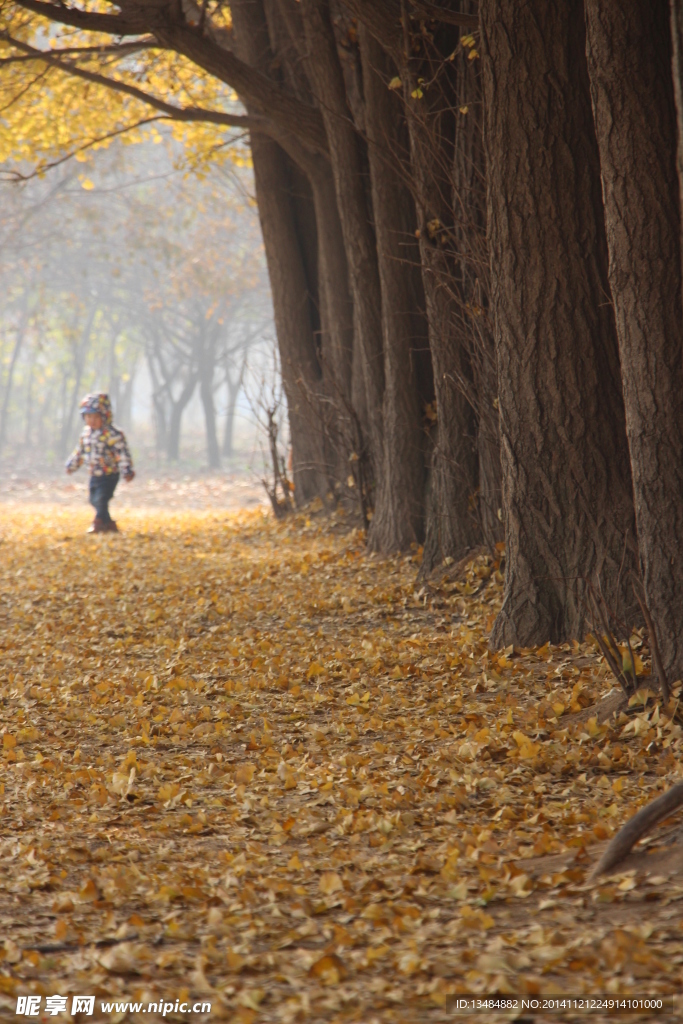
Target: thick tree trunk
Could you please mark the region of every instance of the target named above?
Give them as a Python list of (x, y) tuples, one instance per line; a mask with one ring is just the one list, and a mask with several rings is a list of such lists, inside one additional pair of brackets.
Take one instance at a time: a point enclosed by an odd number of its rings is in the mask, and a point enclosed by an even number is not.
[(465, 394), (465, 382), (471, 379), (471, 370), (456, 297), (457, 254), (444, 248), (441, 228), (453, 225), (451, 169), (453, 162), (454, 127), (450, 113), (445, 109), (428, 110), (426, 100), (411, 98), (416, 76), (404, 69), (406, 101), (416, 205), (420, 229), (420, 252), (426, 304), (435, 396), (436, 423), (433, 429), (433, 449), (428, 483), (423, 571), (428, 572), (447, 557), (459, 558), (481, 541), (481, 533), (476, 514), (475, 496), (478, 484), (478, 463), (476, 447), (476, 423), (471, 403)]
[[(348, 267), (331, 165), (328, 157), (304, 147), (290, 136), (280, 141), (291, 158), (309, 180), (315, 215), (317, 243), (316, 289), (318, 301), (316, 309), (319, 327), (318, 348), (322, 372), (322, 390), (314, 403), (317, 414), (323, 422), (326, 465), (332, 486), (339, 492), (348, 475), (350, 454), (360, 446), (353, 440), (351, 390), (353, 351), (353, 308), (349, 287)], [(296, 0), (265, 0), (271, 47), (275, 54), (278, 71), (291, 90), (304, 102), (310, 105), (313, 101), (309, 82), (306, 76), (307, 50), (300, 8)]]
[[(261, 134), (253, 132), (251, 141), (257, 199), (271, 287), (283, 383), (287, 402), (293, 457), (293, 472), (296, 503), (300, 505), (327, 490), (322, 419), (315, 414), (308, 397), (318, 390), (321, 373), (316, 346), (315, 325), (312, 321), (311, 288), (306, 273), (306, 254), (303, 249), (292, 191), (291, 169), (287, 156), (276, 142)], [(242, 59), (265, 74), (270, 72), (273, 59), (265, 14), (261, 0), (236, 0), (231, 6), (237, 50)]]
[(316, 0), (303, 0), (301, 7), (304, 18), (308, 48), (307, 65), (312, 86), (321, 110), (328, 138), (338, 206), (345, 246), (353, 304), (355, 339), (361, 355), (372, 465), (376, 480), (380, 478), (383, 456), (383, 436), (382, 407), (384, 388), (381, 293), (375, 240), (365, 183), (366, 173), (362, 141), (354, 127), (351, 113), (346, 101), (345, 87), (327, 4)]
[(348, 399), (351, 394), (351, 373), (353, 350), (353, 305), (348, 284), (348, 268), (331, 167), (327, 158), (311, 155), (306, 167), (309, 174), (316, 216), (318, 243), (318, 273), (321, 319), (323, 376)]
[(290, 202), (290, 189), (286, 156), (277, 144), (264, 136), (254, 133), (252, 137), (252, 152), (257, 198), (271, 286), (284, 389), (287, 400), (293, 456), (293, 470), (296, 504), (301, 504), (326, 491), (326, 480), (322, 422), (311, 405), (309, 396), (317, 392), (321, 376), (310, 309), (310, 295), (295, 222)]
[(676, 115), (671, 67), (671, 37), (668, 4), (663, 0), (586, 0), (589, 72), (601, 164), (609, 260), (609, 277), (616, 316), (639, 545), (647, 601), (657, 634), (664, 669), (671, 679), (683, 678), (683, 330), (681, 298), (681, 229), (679, 188), (676, 165)]
[(420, 371), (428, 345), (424, 292), (421, 278), (414, 203), (405, 183), (406, 175), (403, 165), (408, 147), (408, 139), (398, 97), (387, 88), (395, 72), (380, 46), (365, 29), (361, 29), (361, 49), (373, 207), (382, 300), (385, 390), (383, 407), (384, 455), (381, 476), (377, 482), (378, 498), (369, 536), (370, 547), (385, 553), (403, 550), (424, 537), (425, 446)]
[[(475, 390), (474, 402), (477, 424), (478, 486), (478, 509), (483, 540), (491, 550), (503, 537), (497, 365), (489, 307), (490, 271), (487, 235), (486, 161), (483, 140), (483, 105), (480, 60), (471, 58), (473, 48), (461, 44), (460, 51), (452, 63), (456, 81), (453, 187), (455, 249), (460, 255), (459, 265), (460, 319), (465, 337), (469, 339), (469, 351)], [(479, 8), (476, 0), (460, 0), (461, 13), (476, 14)], [(461, 29), (461, 40), (466, 31)]]
[(504, 603), (491, 637), (492, 645), (530, 645), (582, 636), (584, 627), (583, 580), (599, 576), (607, 604), (623, 613), (624, 576), (631, 562), (628, 545), (635, 538), (632, 495), (613, 313), (608, 299), (607, 262), (597, 148), (590, 107), (582, 0), (531, 0), (521, 7), (515, 0), (484, 0), (481, 7), (492, 281), (492, 304), (498, 360), (501, 443), (507, 555)]
[(679, 194), (683, 197), (683, 0), (670, 0), (670, 8), (672, 43), (673, 58), (672, 62), (674, 91), (677, 117), (677, 165), (679, 181)]
[(326, 157), (309, 154), (304, 165), (310, 180), (318, 230), (318, 275), (321, 325), (320, 346), (322, 369), (322, 394), (317, 408), (325, 426), (326, 462), (331, 485), (338, 494), (342, 492), (349, 473), (349, 456), (364, 445), (358, 436), (360, 422), (354, 410), (352, 392), (352, 374), (354, 341), (353, 306), (348, 283), (348, 268), (331, 167)]

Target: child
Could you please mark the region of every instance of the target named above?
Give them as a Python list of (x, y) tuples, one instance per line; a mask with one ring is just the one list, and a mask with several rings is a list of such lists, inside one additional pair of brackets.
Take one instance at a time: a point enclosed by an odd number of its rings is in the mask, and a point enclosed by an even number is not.
[(87, 533), (119, 532), (116, 523), (110, 516), (108, 506), (122, 473), (125, 481), (132, 481), (135, 475), (124, 433), (112, 424), (112, 411), (109, 397), (106, 393), (88, 394), (80, 403), (81, 414), (86, 424), (76, 448), (67, 461), (66, 470), (69, 474), (75, 472), (85, 460), (90, 472), (89, 501), (96, 511), (94, 520)]

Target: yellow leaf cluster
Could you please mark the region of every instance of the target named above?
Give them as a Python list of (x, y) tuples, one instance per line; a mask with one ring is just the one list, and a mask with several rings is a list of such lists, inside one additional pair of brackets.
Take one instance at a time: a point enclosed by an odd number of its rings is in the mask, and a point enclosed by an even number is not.
[[(0, 162), (23, 173), (35, 168), (42, 169), (72, 153), (86, 161), (89, 152), (108, 147), (116, 137), (129, 144), (145, 140), (162, 141), (164, 124), (172, 139), (181, 143), (188, 167), (205, 174), (207, 164), (230, 160), (244, 166), (250, 162), (248, 150), (241, 141), (225, 146), (234, 131), (214, 124), (173, 121), (140, 100), (91, 81), (79, 79), (39, 59), (28, 59), (26, 54), (6, 40), (13, 39), (54, 55), (67, 48), (110, 46), (110, 37), (59, 26), (9, 3), (0, 6), (0, 31), (3, 35), (2, 58), (6, 61), (0, 81)], [(96, 55), (79, 57), (78, 67), (135, 87), (178, 107), (192, 106), (238, 114), (240, 110), (235, 92), (182, 56), (168, 51), (142, 48), (133, 59), (113, 59)], [(88, 189), (86, 177), (81, 184)]]

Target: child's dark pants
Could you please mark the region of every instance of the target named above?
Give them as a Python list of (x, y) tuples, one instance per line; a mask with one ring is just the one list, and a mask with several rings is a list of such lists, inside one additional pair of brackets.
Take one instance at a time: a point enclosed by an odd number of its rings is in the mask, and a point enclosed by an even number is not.
[(108, 524), (112, 521), (109, 512), (108, 505), (114, 494), (114, 492), (119, 481), (119, 473), (107, 475), (90, 477), (89, 492), (89, 500), (91, 505), (95, 508), (97, 517), (103, 522)]

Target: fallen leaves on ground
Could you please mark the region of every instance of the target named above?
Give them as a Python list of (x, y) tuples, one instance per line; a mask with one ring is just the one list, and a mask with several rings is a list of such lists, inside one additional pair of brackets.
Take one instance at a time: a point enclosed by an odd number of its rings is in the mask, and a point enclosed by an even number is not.
[(86, 511), (38, 505), (4, 507), (0, 538), (0, 796), (3, 826), (0, 844), (0, 1004), (13, 1014), (18, 994), (84, 994), (149, 1001), (203, 997), (212, 1002), (211, 1018), (245, 1022), (446, 1020), (457, 994), (665, 993), (680, 987), (683, 946), (683, 881), (632, 870), (590, 885), (585, 877), (599, 847), (638, 807), (671, 783), (680, 761), (681, 729), (658, 710), (644, 688), (631, 709), (604, 722), (587, 710), (611, 689), (607, 667), (589, 644), (490, 653), (485, 642), (501, 598), (501, 567), (487, 554), (431, 586), (416, 584), (418, 552), (392, 560), (369, 556), (357, 531), (347, 530), (341, 516), (274, 521), (263, 513), (126, 511), (120, 536), (83, 537)]

